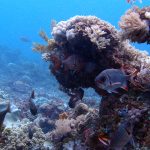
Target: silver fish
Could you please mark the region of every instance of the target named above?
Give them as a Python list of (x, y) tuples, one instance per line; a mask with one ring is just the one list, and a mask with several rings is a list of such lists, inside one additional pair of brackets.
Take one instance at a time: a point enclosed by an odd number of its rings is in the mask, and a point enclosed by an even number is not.
[(38, 111), (37, 107), (34, 102), (33, 100), (35, 97), (34, 90), (33, 90), (29, 99), (29, 106), (31, 114), (35, 116), (36, 115)]
[(125, 145), (131, 141), (132, 141), (133, 137), (132, 139), (133, 126), (133, 123), (129, 121), (127, 121), (121, 124), (120, 125), (112, 137), (110, 142), (110, 146), (108, 146), (112, 149), (117, 150), (121, 150), (123, 149)]
[(107, 69), (103, 71), (99, 74), (98, 75), (97, 77), (96, 75), (95, 82), (95, 83), (98, 88), (106, 90), (109, 93), (113, 93), (111, 92), (117, 93), (116, 89), (117, 90), (119, 88), (123, 88), (124, 90), (128, 90), (127, 85), (127, 81), (128, 77), (122, 70), (118, 69)]
[(21, 35), (20, 39), (22, 42), (27, 43), (31, 43), (31, 41), (28, 37), (22, 36)]
[(7, 113), (10, 112), (10, 102), (0, 102), (0, 132), (1, 130), (2, 129), (4, 120)]

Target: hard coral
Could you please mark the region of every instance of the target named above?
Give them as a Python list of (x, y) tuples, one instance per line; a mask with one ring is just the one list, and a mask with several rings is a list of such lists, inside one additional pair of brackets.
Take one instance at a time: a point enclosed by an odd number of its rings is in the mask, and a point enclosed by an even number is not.
[[(47, 45), (43, 49), (43, 45), (41, 48), (35, 47), (36, 50), (41, 49), (41, 52), (45, 54), (43, 56), (47, 61), (51, 61), (50, 69), (57, 79), (61, 85), (62, 85), (66, 88), (72, 88), (70, 89), (81, 87), (90, 87), (94, 86), (93, 82), (95, 77), (100, 71), (114, 63), (112, 59), (112, 55), (116, 48), (119, 44), (119, 39), (117, 30), (113, 26), (106, 22), (93, 16), (76, 16), (66, 21), (62, 21), (57, 24), (53, 27), (52, 34), (54, 38), (54, 43), (56, 43), (55, 47), (52, 52)], [(76, 70), (77, 66), (82, 66), (82, 69), (77, 69)], [(54, 44), (48, 42), (50, 48)], [(74, 56), (79, 56), (74, 58), (74, 61), (70, 58)], [(65, 64), (69, 64), (67, 70)], [(75, 59), (79, 57), (81, 59)]]
[(55, 124), (56, 128), (54, 131), (52, 131), (50, 135), (51, 139), (54, 143), (61, 142), (66, 138), (72, 137), (71, 133), (73, 130), (72, 126), (75, 122), (75, 120), (73, 119), (61, 119), (57, 120)]
[(42, 150), (47, 149), (44, 146), (45, 139), (45, 135), (43, 133), (41, 129), (35, 126), (34, 127), (34, 131), (32, 139), (29, 138), (29, 128), (30, 124), (28, 123), (22, 122), (21, 126), (16, 128), (10, 129), (5, 129), (2, 134), (2, 136), (6, 137), (5, 141), (4, 143), (0, 143), (0, 146), (2, 150), (7, 150), (5, 149), (9, 150), (16, 149), (27, 150), (39, 148), (40, 149), (44, 149)]
[[(137, 49), (133, 47), (126, 41), (125, 42), (121, 42), (119, 46), (120, 52), (119, 50), (114, 53), (114, 60), (123, 67), (126, 72), (126, 73), (131, 75), (130, 82), (130, 86), (131, 84), (132, 89), (144, 91), (148, 91), (150, 90), (149, 86), (150, 82), (150, 77), (148, 71), (149, 73), (150, 67), (150, 57), (146, 51), (140, 51)], [(137, 73), (135, 77), (132, 77), (132, 73), (136, 70), (137, 70)]]
[(99, 50), (105, 49), (113, 45), (114, 46), (116, 46), (118, 42), (117, 32), (114, 27), (109, 24), (109, 23), (99, 19), (97, 17), (91, 16), (76, 16), (66, 21), (62, 21), (57, 24), (53, 29), (52, 34), (56, 42), (60, 44), (64, 44), (69, 42), (70, 46), (80, 46), (78, 45), (79, 43), (84, 44), (82, 45), (80, 50), (84, 52), (82, 53), (86, 52), (86, 49), (83, 48), (86, 47), (85, 42), (89, 40), (89, 42), (93, 43)]

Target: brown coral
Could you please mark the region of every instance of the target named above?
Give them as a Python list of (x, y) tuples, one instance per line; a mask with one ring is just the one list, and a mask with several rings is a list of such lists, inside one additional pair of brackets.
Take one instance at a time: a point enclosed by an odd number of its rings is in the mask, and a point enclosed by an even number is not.
[[(144, 14), (149, 13), (145, 11), (148, 9), (143, 9), (141, 10), (137, 7), (132, 8), (134, 9), (129, 9), (124, 16), (121, 17), (121, 21), (119, 23), (120, 28), (122, 29), (121, 34), (122, 39), (128, 39), (132, 41), (133, 42), (137, 42), (142, 43), (146, 42), (149, 43), (150, 34), (149, 33), (149, 22), (150, 18), (145, 18), (148, 17)], [(142, 17), (144, 16), (145, 16), (145, 17)]]
[[(57, 47), (52, 51), (46, 51), (45, 57), (47, 61), (51, 62), (50, 69), (58, 81), (64, 88), (66, 93), (71, 96), (76, 100), (78, 96), (72, 91), (84, 88), (90, 87), (94, 88), (96, 92), (103, 96), (100, 106), (99, 115), (97, 110), (91, 110), (84, 104), (75, 103), (76, 107), (75, 108), (74, 114), (70, 115), (65, 119), (60, 119), (65, 116), (61, 116), (59, 120), (56, 121), (56, 129), (51, 134), (52, 141), (56, 144), (57, 141), (61, 146), (66, 140), (67, 142), (71, 139), (78, 138), (84, 139), (86, 144), (90, 146), (90, 148), (101, 148), (105, 145), (99, 140), (99, 136), (103, 134), (110, 138), (112, 134), (117, 128), (121, 121), (124, 121), (129, 118), (138, 124), (141, 120), (144, 121), (143, 127), (149, 116), (146, 114), (140, 114), (137, 118), (137, 115), (148, 104), (146, 96), (142, 96), (146, 94), (149, 96), (150, 86), (150, 78), (149, 74), (150, 68), (150, 57), (146, 52), (142, 52), (131, 46), (127, 40), (122, 40), (116, 29), (108, 23), (102, 20), (92, 16), (76, 16), (68, 20), (60, 22), (53, 27), (52, 34)], [(147, 20), (143, 19), (140, 13), (141, 10), (137, 8), (135, 11), (129, 10), (123, 18), (120, 24), (123, 30), (121, 36), (125, 39), (130, 39), (131, 41), (144, 42), (148, 42), (149, 37)], [(128, 85), (129, 91), (127, 92), (120, 89), (118, 94), (110, 94), (96, 86), (94, 82), (97, 75), (102, 71), (109, 68), (113, 68), (118, 69), (123, 68), (126, 75), (128, 75)], [(84, 65), (80, 71), (75, 71), (79, 63), (78, 59), (67, 59), (75, 55), (81, 57), (84, 61)], [(138, 132), (140, 127), (137, 125), (133, 135), (135, 137), (139, 134)], [(135, 110), (139, 112), (129, 117), (129, 112)], [(69, 65), (69, 69), (65, 69), (64, 64), (66, 60)], [(120, 116), (119, 112), (124, 113), (125, 112), (124, 116)], [(88, 132), (89, 138), (83, 134)], [(141, 102), (139, 100), (139, 96), (143, 98)], [(140, 136), (139, 142), (143, 138)], [(140, 148), (144, 144), (141, 142)], [(136, 69), (136, 75), (134, 73)], [(145, 133), (145, 129), (142, 133)], [(79, 138), (78, 134), (81, 135)], [(82, 98), (80, 98), (81, 102)]]

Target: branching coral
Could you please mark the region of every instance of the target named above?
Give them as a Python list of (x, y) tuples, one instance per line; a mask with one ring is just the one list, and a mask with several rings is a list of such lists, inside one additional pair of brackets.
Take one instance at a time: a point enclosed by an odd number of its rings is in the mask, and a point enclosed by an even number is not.
[(123, 15), (119, 24), (121, 29), (122, 29), (121, 35), (123, 39), (129, 39), (133, 42), (145, 43), (144, 42), (150, 43), (150, 19), (149, 17), (150, 11), (149, 7), (140, 10), (138, 7), (134, 7), (133, 9), (129, 9), (124, 16)]
[(41, 44), (35, 43), (33, 43), (34, 47), (33, 50), (40, 51), (38, 52), (45, 53), (51, 51), (57, 47), (57, 46), (56, 42), (52, 39), (49, 39), (45, 32), (42, 30), (39, 32), (39, 36), (46, 42), (47, 42), (48, 46), (47, 44), (46, 46)]

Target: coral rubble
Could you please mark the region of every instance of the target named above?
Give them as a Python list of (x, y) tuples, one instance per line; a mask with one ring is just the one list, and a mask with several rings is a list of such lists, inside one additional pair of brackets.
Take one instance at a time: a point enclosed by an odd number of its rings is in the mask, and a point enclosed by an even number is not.
[(35, 126), (32, 127), (33, 133), (32, 139), (31, 137), (30, 139), (29, 132), (29, 128), (31, 131), (31, 127), (29, 122), (24, 120), (21, 124), (20, 122), (20, 126), (12, 129), (5, 129), (2, 134), (3, 138), (5, 138), (3, 142), (0, 142), (0, 144), (1, 150), (6, 150), (4, 149), (10, 150), (14, 149), (15, 150), (19, 149), (22, 150), (27, 150), (40, 149), (38, 148), (45, 150), (46, 148), (44, 147), (45, 137), (45, 136), (41, 129)]

